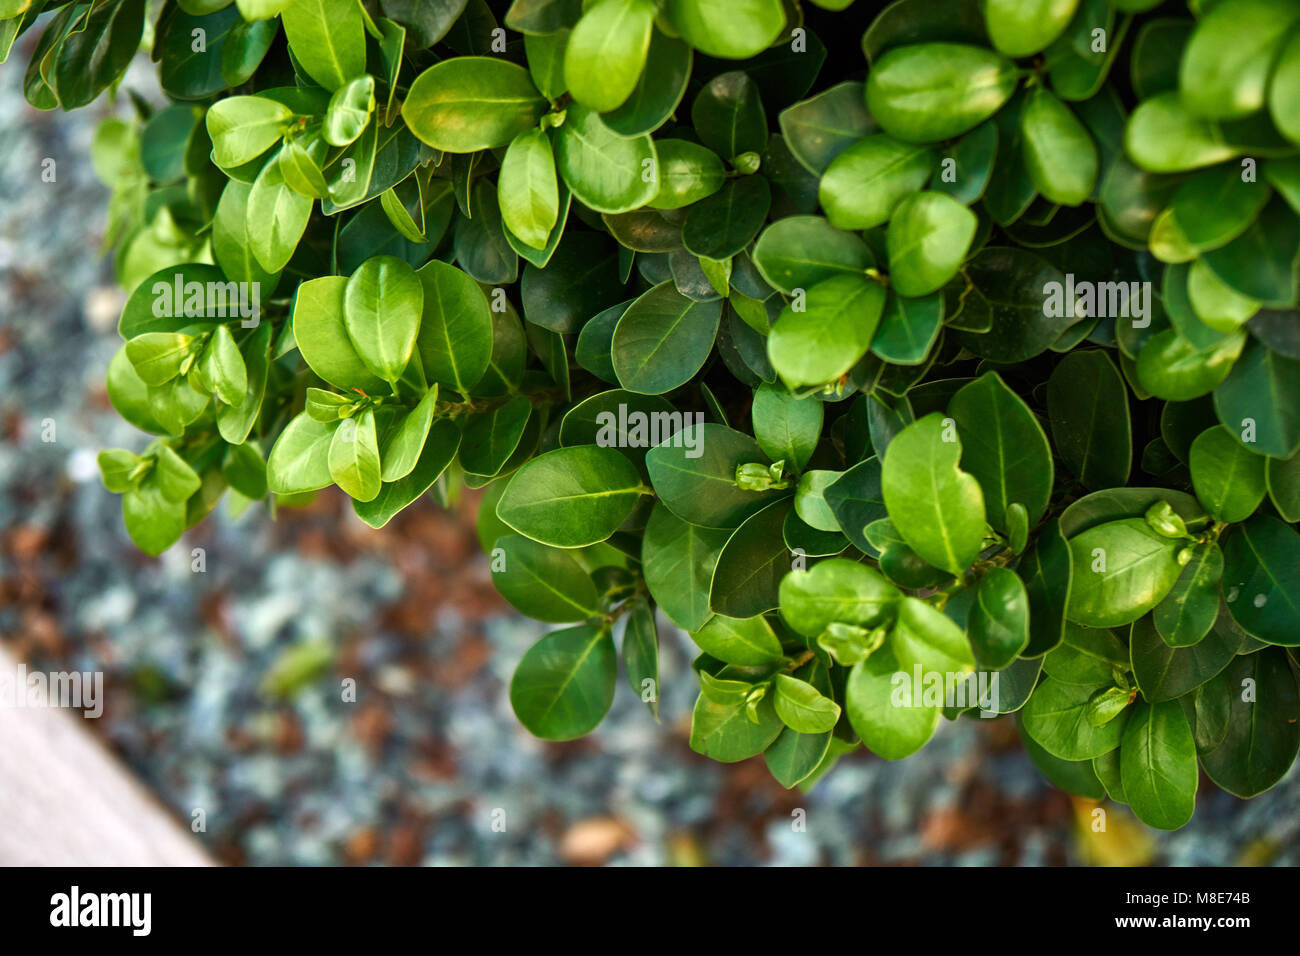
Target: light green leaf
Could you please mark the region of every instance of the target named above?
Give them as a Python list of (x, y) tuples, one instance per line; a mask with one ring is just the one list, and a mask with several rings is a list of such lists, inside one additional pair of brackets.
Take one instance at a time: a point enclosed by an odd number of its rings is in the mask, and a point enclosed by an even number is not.
[(612, 702), (617, 676), (617, 656), (612, 638), (604, 626), (580, 625), (548, 633), (525, 654), (515, 671), (510, 688), (511, 705), (521, 722), (534, 735), (551, 740), (570, 740), (591, 732), (605, 716)]
[(985, 521), (984, 497), (977, 479), (959, 469), (962, 447), (955, 429), (938, 414), (928, 415), (903, 429), (890, 444), (882, 462), (882, 492), (891, 520), (909, 546), (926, 562), (958, 575), (971, 565), (983, 545)]

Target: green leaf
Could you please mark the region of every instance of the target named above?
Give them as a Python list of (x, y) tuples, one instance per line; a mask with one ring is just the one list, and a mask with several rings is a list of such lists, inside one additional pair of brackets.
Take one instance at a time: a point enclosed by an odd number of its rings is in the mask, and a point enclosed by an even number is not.
[(1238, 151), (1226, 142), (1220, 129), (1214, 124), (1191, 113), (1184, 105), (1177, 90), (1157, 95), (1140, 103), (1129, 118), (1125, 131), (1125, 153), (1142, 169), (1155, 173), (1174, 173), (1213, 165), (1233, 157)]
[(1175, 191), (1170, 207), (1175, 223), (1188, 245), (1198, 252), (1220, 248), (1243, 234), (1254, 222), (1270, 199), (1271, 190), (1256, 183), (1243, 181), (1241, 168), (1223, 164), (1195, 173)]
[(197, 339), (193, 336), (177, 332), (152, 332), (135, 336), (126, 345), (126, 353), (138, 377), (147, 385), (158, 386), (173, 380), (186, 368), (194, 355)]
[(690, 78), (693, 56), (691, 46), (656, 29), (652, 33), (645, 66), (633, 90), (620, 107), (602, 116), (607, 126), (620, 135), (630, 137), (652, 132), (664, 124), (680, 104)]
[(861, 274), (875, 263), (870, 251), (858, 236), (831, 226), (826, 219), (816, 216), (791, 216), (776, 221), (764, 230), (753, 250), (753, 261), (764, 279), (780, 292), (792, 296), (798, 288), (808, 288), (824, 280), (840, 274)]
[(499, 191), (483, 178), (472, 183), (469, 203), (473, 214), (472, 218), (462, 218), (457, 221), (453, 245), (459, 267), (479, 282), (486, 284), (514, 283), (518, 274), (518, 256), (507, 237), (498, 200)]
[(1128, 518), (1094, 526), (1069, 540), (1075, 568), (1067, 613), (1070, 620), (1091, 627), (1115, 627), (1131, 623), (1151, 611), (1170, 591), (1182, 571), (1176, 556), (1182, 545), (1179, 541), (1164, 537), (1151, 529), (1144, 519)]
[(375, 108), (374, 77), (366, 75), (353, 78), (335, 90), (331, 97), (322, 125), (322, 138), (331, 146), (346, 147), (356, 140), (365, 129)]
[(1017, 80), (1016, 65), (988, 49), (962, 44), (942, 43), (920, 43), (890, 50), (878, 59), (868, 76), (865, 95), (869, 112), (889, 135), (907, 142), (928, 143), (959, 136), (995, 114), (1015, 91)]
[(272, 326), (270, 322), (260, 324), (245, 342), (241, 355), (245, 371), (245, 389), (235, 403), (217, 405), (217, 420), (218, 430), (223, 439), (230, 444), (242, 444), (247, 438), (261, 411), (264, 400), (269, 367)]
[(77, 19), (68, 34), (51, 53), (58, 58), (53, 65), (53, 83), (61, 108), (68, 110), (89, 104), (102, 92), (122, 76), (140, 44), (145, 10), (144, 0), (127, 0), (121, 3), (88, 8), (84, 19)]
[(1079, 0), (984, 0), (983, 10), (990, 38), (995, 48), (1010, 58), (1018, 58), (1030, 56), (1043, 50), (1065, 31), (1079, 5)]
[(778, 490), (756, 492), (743, 490), (736, 485), (736, 471), (739, 466), (760, 461), (763, 456), (757, 444), (748, 436), (717, 424), (695, 424), (684, 428), (671, 438), (646, 453), (646, 463), (655, 491), (663, 503), (683, 520), (704, 528), (735, 528), (745, 519), (785, 493)]
[(1170, 593), (1155, 609), (1153, 617), (1154, 625), (1166, 643), (1174, 647), (1194, 645), (1204, 638), (1214, 624), (1220, 609), (1219, 585), (1224, 569), (1224, 557), (1216, 542), (1207, 542), (1193, 547), (1191, 556)]
[(519, 611), (537, 620), (556, 623), (564, 623), (582, 621), (599, 615), (596, 587), (591, 577), (569, 552), (544, 545), (519, 535), (508, 535), (497, 540), (491, 556), (493, 583), (504, 598)]
[(692, 106), (691, 117), (697, 133), (704, 145), (723, 158), (734, 163), (742, 153), (761, 153), (766, 146), (768, 135), (767, 123), (757, 86), (744, 71), (734, 71), (721, 74), (709, 81), (697, 96)]
[(877, 627), (893, 614), (901, 594), (873, 568), (843, 558), (832, 558), (817, 563), (809, 570), (793, 570), (782, 579), (779, 593), (781, 614), (786, 623), (798, 633), (810, 639), (820, 635), (834, 622), (869, 628)]
[(1127, 798), (1123, 790), (1121, 775), (1121, 759), (1122, 749), (1118, 748), (1091, 760), (1092, 769), (1104, 787), (1106, 795), (1113, 801), (1121, 803), (1128, 803)]
[[(1054, 92), (1066, 100), (1086, 100), (1097, 94), (1104, 83), (1122, 46), (1130, 21), (1124, 18), (1116, 27), (1116, 12), (1106, 0), (1081, 0), (1078, 12), (1064, 32), (1047, 49), (1044, 55)], [(1106, 39), (1100, 51), (1097, 47), (1098, 29)], [(1134, 56), (1134, 62), (1140, 62), (1144, 59), (1140, 54)]]
[(629, 683), (633, 690), (647, 706), (655, 720), (659, 721), (659, 685), (658, 636), (653, 604), (640, 600), (633, 605), (624, 633), (622, 651), (625, 671)]
[(786, 728), (764, 752), (764, 761), (775, 779), (788, 790), (803, 782), (815, 778), (816, 771), (831, 751), (833, 735), (829, 732), (818, 734), (805, 734)]
[(360, 501), (372, 501), (379, 493), (382, 484), (377, 433), (373, 409), (368, 408), (353, 417), (343, 420), (334, 428), (327, 455), (327, 462), (330, 476), (345, 493)]
[(1125, 671), (1129, 668), (1129, 651), (1110, 630), (1085, 628), (1067, 622), (1063, 642), (1043, 657), (1043, 670), (1050, 677), (1063, 683), (1085, 685), (1094, 687), (1113, 683), (1116, 670)]
[(787, 108), (780, 113), (779, 122), (783, 138), (792, 154), (811, 174), (823, 176), (831, 162), (845, 149), (876, 129), (875, 124), (865, 109), (865, 88), (861, 82), (844, 82)]
[(294, 56), (311, 78), (328, 90), (336, 90), (351, 79), (365, 73), (365, 39), (363, 15), (355, 0), (290, 0), (281, 13), (285, 34)]
[(713, 702), (701, 693), (693, 711), (690, 740), (692, 750), (723, 763), (734, 763), (762, 753), (785, 729), (767, 696), (756, 707), (757, 722), (748, 718), (745, 704), (729, 706)]
[(161, 443), (158, 447), (153, 471), (149, 478), (167, 500), (176, 503), (183, 503), (200, 489), (201, 481), (194, 469), (169, 446)]
[(711, 353), (722, 311), (718, 302), (696, 302), (680, 294), (670, 280), (659, 284), (636, 299), (619, 320), (614, 332), (612, 344), (613, 367), (620, 383), (625, 389), (643, 394), (660, 394), (671, 391), (693, 378)]
[(354, 512), (371, 528), (381, 528), (398, 513), (423, 495), (446, 470), (456, 455), (461, 436), (460, 431), (452, 421), (444, 419), (433, 422), (425, 441), (418, 461), (412, 471), (396, 481), (385, 481), (376, 497), (368, 502), (353, 501)]
[(256, 96), (232, 96), (218, 101), (206, 112), (206, 127), (213, 144), (212, 161), (226, 170), (251, 162), (280, 140), (293, 116), (291, 109), (276, 101)]
[(910, 297), (930, 295), (946, 285), (957, 273), (971, 246), (978, 224), (977, 216), (958, 201), (942, 192), (921, 192), (911, 194), (896, 206), (887, 234), (891, 285), (898, 295)]
[(420, 460), (432, 423), (438, 396), (438, 387), (436, 383), (420, 400), (416, 407), (405, 413), (398, 424), (391, 429), (382, 446), (381, 453), (382, 470), (381, 475), (384, 482), (395, 482), (409, 475)]
[(975, 663), (971, 647), (963, 630), (941, 611), (916, 598), (905, 596), (899, 601), (896, 621), (890, 636), (890, 643), (901, 669), (910, 676), (918, 669), (923, 682), (932, 674), (940, 675), (945, 686), (952, 680), (973, 672)]
[(347, 331), (345, 320), (345, 297), (348, 280), (340, 276), (324, 276), (303, 282), (298, 286), (292, 310), (292, 327), (296, 344), (308, 366), (325, 381), (341, 389), (359, 389), (365, 392), (382, 392), (385, 384), (372, 373), (358, 354)]
[(417, 271), (423, 290), (423, 307), (416, 346), (425, 374), (441, 385), (465, 394), (484, 377), (492, 353), (493, 341), (492, 321), (487, 299), (476, 283), (463, 272), (443, 262), (431, 261)]
[(248, 388), (247, 368), (228, 325), (217, 325), (214, 330), (212, 337), (200, 360), (201, 374), (222, 403), (232, 406), (241, 403)]
[(903, 142), (882, 133), (864, 137), (841, 151), (828, 165), (819, 183), (819, 199), (832, 225), (845, 230), (869, 229), (887, 222), (901, 201), (913, 193), (924, 188), (935, 168), (938, 156), (932, 148)]
[(1133, 675), (1144, 698), (1153, 703), (1177, 699), (1219, 674), (1235, 656), (1241, 640), (1226, 629), (1222, 617), (1207, 636), (1195, 645), (1175, 648), (1166, 644), (1156, 630), (1150, 617), (1135, 621), (1130, 633), (1130, 652)]
[(423, 286), (414, 269), (404, 260), (391, 256), (375, 256), (365, 261), (347, 281), (344, 294), (344, 319), (348, 335), (358, 355), (370, 371), (387, 382), (394, 383), (400, 378), (414, 352), (424, 301)]
[(840, 717), (840, 706), (831, 699), (822, 695), (812, 684), (785, 674), (777, 674), (774, 680), (774, 707), (782, 722), (789, 728), (799, 733), (812, 734), (824, 733), (833, 729)]
[(767, 350), (772, 366), (790, 388), (835, 382), (847, 373), (867, 351), (883, 310), (886, 294), (882, 286), (861, 276), (836, 275), (809, 288), (802, 304), (798, 298), (782, 310), (768, 337)]
[(1271, 116), (1279, 131), (1294, 143), (1300, 143), (1300, 97), (1300, 41), (1294, 33), (1282, 50), (1272, 76), (1268, 101)]
[(122, 510), (125, 526), (132, 540), (141, 551), (153, 556), (160, 555), (179, 539), (186, 527), (186, 507), (184, 502), (173, 501), (164, 495), (157, 482), (147, 478), (139, 484), (123, 493)]
[(685, 419), (668, 401), (658, 396), (647, 396), (619, 389), (612, 389), (583, 400), (565, 413), (560, 428), (560, 443), (566, 446), (592, 444), (618, 448), (639, 466), (643, 466), (646, 451), (660, 440), (671, 437)]
[(139, 477), (135, 470), (145, 461), (134, 453), (121, 449), (106, 449), (98, 453), (97, 460), (103, 484), (108, 491), (117, 494), (123, 493), (135, 484)]
[(921, 749), (934, 733), (941, 717), (942, 707), (924, 705), (922, 701), (914, 699), (914, 687), (909, 675), (902, 673), (891, 646), (887, 644), (851, 668), (845, 691), (845, 707), (851, 726), (871, 752), (887, 760), (900, 760)]
[(570, 35), (564, 59), (564, 77), (566, 86), (576, 101), (597, 112), (611, 111), (622, 105), (635, 89), (646, 62), (656, 10), (654, 0), (598, 0), (587, 8)]
[(976, 595), (976, 602), (971, 608), (967, 622), (971, 646), (979, 667), (991, 670), (1000, 670), (1010, 665), (1027, 647), (1030, 639), (1029, 620), (1030, 611), (1029, 600), (1025, 587), (1015, 572), (1005, 568), (992, 568), (980, 582)]
[(1220, 425), (1202, 432), (1193, 442), (1190, 449), (1189, 467), (1198, 499), (1216, 519), (1229, 523), (1239, 523), (1250, 517), (1262, 502), (1266, 493), (1265, 458), (1250, 451), (1238, 442), (1227, 428)]
[(779, 584), (791, 567), (791, 556), (784, 543), (783, 533), (784, 523), (789, 510), (788, 501), (778, 501), (746, 519), (726, 541), (715, 567), (710, 587), (709, 605), (717, 613), (739, 618), (750, 617), (777, 608), (779, 604)]
[(231, 29), (222, 48), (221, 65), (222, 77), (228, 87), (241, 86), (249, 81), (265, 58), (280, 31), (280, 23), (267, 19), (255, 22), (238, 22)]
[(873, 522), (888, 516), (881, 491), (881, 467), (878, 458), (871, 457), (843, 473), (841, 477), (823, 490), (823, 498), (831, 509), (839, 525), (855, 546), (873, 556), (875, 552), (862, 531)]
[(962, 446), (956, 432), (941, 415), (930, 414), (903, 429), (890, 444), (882, 463), (882, 492), (891, 520), (909, 546), (926, 562), (958, 575), (968, 568), (982, 548), (985, 523), (984, 497), (977, 479), (959, 468)]
[(1088, 702), (1099, 687), (1091, 685), (1065, 683), (1048, 677), (1041, 682), (1021, 713), (1025, 732), (1048, 753), (1063, 760), (1089, 760), (1109, 752), (1120, 746), (1122, 734), (1129, 719), (1125, 714), (1098, 727), (1091, 724), (1086, 717)]
[[(466, 0), (397, 0), (382, 0), (381, 7), (387, 17), (403, 25), (409, 32), (413, 49), (424, 49), (444, 39), (467, 8)], [(507, 23), (514, 29), (523, 29), (512, 24), (507, 16)]]
[(1042, 86), (1026, 95), (1021, 114), (1025, 166), (1037, 190), (1050, 202), (1076, 207), (1090, 197), (1098, 180), (1099, 164), (1096, 146), (1087, 130), (1066, 104)]
[(1093, 768), (1093, 761), (1066, 761), (1054, 756), (1041, 747), (1026, 731), (1022, 713), (1016, 717), (1017, 730), (1026, 752), (1040, 772), (1055, 786), (1069, 793), (1095, 800), (1102, 800), (1107, 793)]
[[(280, 276), (263, 269), (252, 252), (247, 231), (247, 207), (251, 189), (249, 185), (232, 180), (227, 183), (218, 202), (212, 229), (212, 250), (214, 259), (220, 267), (219, 273), (224, 273), (218, 281), (227, 279), (249, 283), (249, 294), (251, 298), (253, 284), (257, 283), (259, 304), (268, 300), (276, 289)], [(131, 304), (128, 299), (128, 309), (123, 313), (122, 322), (125, 323)], [(153, 280), (146, 280), (151, 288)]]
[(291, 495), (314, 491), (328, 486), (333, 482), (328, 461), (333, 434), (338, 426), (317, 422), (304, 412), (292, 419), (273, 445), (267, 464), (267, 480), (270, 491), (276, 494)]
[(780, 0), (666, 0), (664, 12), (681, 37), (693, 47), (710, 56), (729, 59), (745, 59), (755, 56), (776, 41), (787, 21)]
[(1214, 402), (1219, 419), (1244, 441), (1249, 440), (1252, 451), (1276, 458), (1288, 458), (1300, 449), (1300, 361), (1288, 358), (1250, 338), (1231, 372), (1219, 387), (1214, 390)]
[(533, 735), (550, 740), (570, 740), (591, 732), (605, 716), (612, 702), (617, 676), (617, 655), (612, 638), (604, 626), (580, 625), (548, 633), (524, 655), (515, 671), (510, 687), (511, 705), (520, 721)]
[(711, 614), (708, 605), (709, 588), (718, 557), (729, 535), (728, 531), (703, 528), (690, 524), (678, 517), (662, 502), (656, 502), (646, 526), (641, 552), (642, 570), (650, 594), (671, 621), (683, 630), (694, 631), (702, 627)]
[(1224, 545), (1224, 569), (1222, 585), (1228, 609), (1233, 619), (1252, 636), (1266, 643), (1289, 646), (1300, 645), (1300, 534), (1276, 518), (1262, 513), (1230, 531)]
[(703, 625), (691, 633), (692, 640), (707, 654), (727, 663), (745, 666), (758, 666), (781, 660), (783, 655), (780, 641), (764, 617), (758, 616), (742, 619), (734, 618), (719, 614), (712, 614)]
[[(693, 142), (676, 139), (664, 139), (656, 141), (660, 177), (658, 191), (649, 205), (656, 209), (678, 209), (692, 204), (716, 193), (724, 183), (725, 171), (721, 161), (713, 151)], [(647, 250), (646, 251), (668, 251), (672, 250)]]
[(1226, 333), (1235, 331), (1259, 311), (1260, 303), (1252, 298), (1242, 295), (1219, 279), (1202, 260), (1198, 259), (1191, 266), (1188, 272), (1187, 292), (1189, 303), (1199, 319), (1207, 326), (1217, 332)]
[(700, 257), (717, 260), (727, 259), (743, 251), (762, 229), (771, 205), (771, 190), (765, 178), (756, 175), (730, 179), (715, 192), (691, 207), (682, 226), (682, 241), (688, 251)]
[(448, 59), (431, 66), (414, 79), (402, 108), (402, 118), (416, 137), (434, 148), (454, 153), (465, 153), (506, 146), (520, 133), (533, 127), (547, 109), (547, 101), (538, 92), (525, 68), (500, 58), (473, 56)]
[(1294, 455), (1285, 460), (1273, 458), (1267, 459), (1266, 472), (1266, 479), (1270, 500), (1283, 519), (1291, 523), (1300, 522), (1300, 455)]
[(1294, 306), (1300, 293), (1300, 282), (1293, 264), (1300, 253), (1300, 221), (1282, 197), (1275, 196), (1242, 234), (1226, 245), (1203, 253), (1205, 264), (1219, 279), (1239, 293), (1253, 298), (1265, 304), (1288, 308)]
[(520, 444), (533, 411), (531, 403), (527, 396), (515, 395), (500, 406), (473, 416), (465, 423), (459, 457), (461, 465), (468, 473), (484, 476), (494, 476), (501, 472)]
[(1172, 401), (1188, 401), (1209, 394), (1228, 378), (1246, 342), (1245, 334), (1237, 333), (1200, 347), (1184, 338), (1175, 329), (1165, 329), (1146, 341), (1139, 354), (1136, 369), (1138, 381), (1153, 396)]
[(883, 360), (895, 365), (921, 365), (926, 361), (942, 327), (945, 307), (943, 295), (933, 295), (921, 298), (905, 298), (895, 294), (890, 294), (877, 333), (871, 345), (871, 352)]
[(804, 471), (797, 486), (794, 504), (798, 518), (812, 529), (829, 533), (838, 533), (841, 529), (832, 511), (823, 498), (823, 490), (841, 476), (840, 472), (821, 470)]
[(329, 199), (329, 186), (317, 160), (307, 148), (313, 146), (313, 151), (323, 155), (325, 151), (323, 140), (311, 140), (305, 147), (302, 141), (292, 140), (286, 142), (278, 154), (280, 172), (286, 184), (293, 190), (301, 195), (314, 199)]
[(659, 175), (658, 161), (653, 141), (647, 134), (626, 139), (607, 128), (596, 112), (576, 104), (567, 108), (565, 123), (556, 131), (555, 152), (557, 168), (575, 197), (590, 208), (604, 213), (620, 213), (635, 209), (652, 201), (658, 191)]
[(756, 390), (752, 407), (752, 419), (755, 438), (764, 454), (774, 461), (785, 461), (793, 470), (802, 471), (815, 450), (821, 434), (824, 412), (823, 403), (810, 398), (801, 399), (776, 386), (765, 384)]
[(1053, 439), (1062, 462), (1090, 489), (1100, 489), (1127, 484), (1132, 462), (1132, 441), (1127, 388), (1119, 371), (1104, 350), (1074, 351), (1061, 360), (1048, 380), (1047, 401)]
[(278, 154), (264, 165), (254, 182), (248, 198), (249, 213), (246, 226), (249, 246), (261, 267), (271, 273), (279, 272), (287, 265), (306, 229), (313, 205), (312, 199), (295, 191), (285, 181)]
[(1230, 707), (1225, 735), (1217, 746), (1201, 754), (1201, 762), (1211, 780), (1224, 790), (1243, 798), (1256, 796), (1275, 785), (1290, 769), (1300, 748), (1300, 700), (1294, 675), (1280, 650), (1267, 649), (1257, 653), (1236, 657), (1223, 675), (1229, 692)]
[[(962, 328), (986, 328), (986, 332), (961, 331), (958, 337), (961, 344), (978, 356), (997, 363), (1013, 364), (1025, 361), (1047, 350), (1069, 328), (1081, 319), (1064, 294), (1066, 276), (1033, 252), (1015, 247), (985, 247), (967, 263), (964, 270), (971, 283), (961, 314)], [(1055, 289), (1061, 308), (1056, 308), (1050, 294)]]
[(1125, 727), (1120, 754), (1123, 792), (1135, 814), (1147, 825), (1166, 830), (1178, 829), (1190, 820), (1194, 809), (1198, 778), (1197, 755), (1192, 733), (1182, 709), (1175, 700), (1155, 704), (1139, 703)]
[(532, 264), (525, 268), (520, 290), (524, 314), (528, 322), (559, 333), (570, 333), (580, 330), (588, 320), (626, 297), (626, 292), (616, 270), (617, 252), (608, 239), (593, 233), (572, 231), (558, 243), (545, 269)]
[(1300, 11), (1288, 3), (1279, 4), (1268, 0), (1222, 0), (1205, 13), (1192, 34), (1181, 60), (1179, 79), (1180, 93), (1188, 109), (1208, 119), (1224, 120), (1244, 117), (1264, 107), (1272, 66), (1290, 29), (1300, 17)]
[(983, 491), (989, 523), (1000, 532), (1008, 531), (1008, 509), (1015, 502), (1026, 508), (1029, 525), (1036, 525), (1046, 511), (1053, 484), (1053, 460), (1047, 438), (1033, 413), (1021, 398), (1009, 388), (996, 372), (989, 372), (958, 390), (949, 404), (949, 413), (956, 422), (962, 445), (961, 466), (978, 480)]
[(557, 449), (532, 459), (515, 473), (497, 506), (498, 517), (513, 529), (535, 540), (560, 548), (577, 548), (605, 541), (629, 515), (643, 491), (635, 467), (618, 450), (591, 445)]
[(502, 162), (498, 185), (501, 213), (505, 226), (526, 245), (538, 249), (545, 248), (559, 216), (559, 194), (553, 155), (549, 140), (543, 130), (533, 129), (519, 133), (512, 141)]

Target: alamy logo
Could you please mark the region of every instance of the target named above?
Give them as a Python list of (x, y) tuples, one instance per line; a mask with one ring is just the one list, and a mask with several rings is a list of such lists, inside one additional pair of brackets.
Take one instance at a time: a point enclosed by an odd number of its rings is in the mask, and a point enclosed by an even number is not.
[(186, 281), (182, 274), (176, 272), (171, 283), (164, 281), (155, 282), (151, 290), (154, 298), (152, 310), (154, 316), (160, 318), (174, 318), (241, 319), (241, 327), (255, 328), (260, 320), (260, 284), (244, 282)]
[(1073, 302), (1073, 314), (1080, 318), (1130, 318), (1134, 328), (1146, 328), (1151, 324), (1151, 282), (1106, 282), (1076, 281), (1073, 273), (1066, 275), (1066, 282), (1050, 281), (1044, 285), (1044, 314), (1050, 318), (1062, 318), (1071, 314), (1069, 306)]
[(56, 927), (131, 927), (134, 936), (148, 936), (151, 931), (151, 893), (82, 893), (77, 885), (73, 885), (69, 893), (56, 893), (51, 898), (50, 925)]
[(699, 412), (647, 412), (628, 409), (625, 404), (619, 404), (616, 411), (601, 411), (596, 416), (597, 431), (596, 444), (603, 447), (630, 448), (648, 448), (667, 443), (670, 447), (685, 448), (685, 457), (694, 459), (702, 456), (704, 414)]
[(895, 707), (917, 707), (978, 708), (982, 717), (991, 718), (1000, 715), (999, 672), (980, 671), (973, 673), (965, 673), (929, 671), (923, 672), (920, 664), (915, 664), (911, 675), (904, 671), (896, 671), (891, 678), (891, 705)]
[(103, 672), (28, 672), (25, 664), (20, 664), (14, 672), (0, 671), (0, 709), (13, 708), (67, 708), (83, 710), (83, 716), (92, 719), (101, 717), (103, 710)]

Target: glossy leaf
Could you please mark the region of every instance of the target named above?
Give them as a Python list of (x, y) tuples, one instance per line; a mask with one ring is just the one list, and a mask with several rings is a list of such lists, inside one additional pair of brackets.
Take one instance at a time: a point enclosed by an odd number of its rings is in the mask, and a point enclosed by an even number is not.
[(890, 444), (882, 463), (882, 491), (891, 519), (910, 547), (931, 564), (955, 574), (963, 573), (974, 560), (983, 544), (985, 518), (984, 497), (978, 481), (959, 467), (963, 447), (954, 428), (950, 428), (941, 416), (933, 413), (904, 428)]

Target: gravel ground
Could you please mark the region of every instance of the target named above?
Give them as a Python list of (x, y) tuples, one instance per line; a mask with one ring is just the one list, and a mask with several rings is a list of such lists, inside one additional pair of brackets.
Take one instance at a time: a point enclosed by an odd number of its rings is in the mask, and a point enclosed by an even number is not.
[[(809, 796), (782, 791), (758, 760), (724, 768), (692, 753), (685, 743), (693, 697), (688, 638), (664, 627), (663, 724), (657, 726), (625, 685), (600, 731), (573, 744), (543, 744), (520, 729), (505, 694), (513, 665), (544, 627), (516, 616), (496, 597), (472, 533), (472, 500), (450, 515), (423, 501), (379, 534), (363, 526), (333, 494), (273, 522), (260, 506), (234, 522), (223, 511), (158, 561), (140, 556), (124, 534), (118, 500), (99, 485), (93, 457), (101, 447), (141, 448), (145, 438), (115, 417), (103, 393), (103, 373), (116, 346), (115, 321), (120, 299), (98, 249), (106, 192), (93, 178), (86, 154), (98, 113), (42, 114), (27, 107), (19, 91), (25, 55), (18, 53), (0, 76), (0, 436), (0, 638), (35, 668), (104, 670), (108, 702), (96, 731), (183, 822), (202, 819), (201, 840), (223, 862), (257, 864), (836, 863), (1028, 864), (1158, 862), (1186, 865), (1300, 862), (1300, 772), (1248, 804), (1204, 784), (1194, 822), (1176, 834), (1152, 834), (1111, 805), (1105, 834), (1090, 832), (1092, 804), (1071, 800), (1046, 785), (1020, 750), (1010, 721), (947, 724), (922, 754), (895, 765), (861, 754), (845, 760)], [(56, 182), (39, 178), (43, 158), (56, 159)], [(192, 571), (192, 548), (204, 548), (205, 571)], [(342, 700), (346, 680), (355, 680), (356, 702)], [(148, 73), (131, 76), (147, 90)]]

